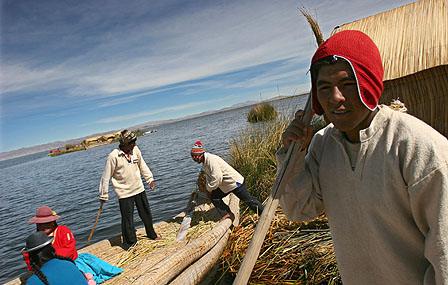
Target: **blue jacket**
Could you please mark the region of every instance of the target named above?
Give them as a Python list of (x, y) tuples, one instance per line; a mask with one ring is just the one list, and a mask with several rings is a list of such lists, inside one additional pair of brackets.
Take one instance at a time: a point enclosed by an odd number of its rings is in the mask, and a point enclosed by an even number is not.
[[(75, 264), (69, 261), (54, 258), (45, 263), (40, 270), (46, 277), (49, 283), (53, 285), (88, 285), (87, 281), (83, 274), (77, 267)], [(34, 274), (28, 279), (26, 284), (31, 285), (40, 285), (45, 284)]]

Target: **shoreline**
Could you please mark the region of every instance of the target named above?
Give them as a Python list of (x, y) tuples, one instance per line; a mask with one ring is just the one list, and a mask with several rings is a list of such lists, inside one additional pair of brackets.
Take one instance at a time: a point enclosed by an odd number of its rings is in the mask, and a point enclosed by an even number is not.
[[(93, 134), (83, 137), (71, 139), (65, 141), (61, 141), (51, 142), (34, 146), (21, 148), (19, 149), (2, 152), (0, 152), (0, 162), (18, 158), (36, 154), (46, 152), (48, 153), (48, 149), (60, 147), (66, 144), (75, 143), (83, 140), (90, 137), (99, 136), (110, 133), (115, 131), (107, 131), (109, 132), (104, 132)], [(289, 99), (297, 97), (306, 96), (309, 94), (305, 93), (303, 94), (299, 94), (288, 96), (284, 96), (280, 98), (276, 97), (258, 102), (254, 102), (250, 104), (241, 106), (223, 108), (218, 110), (211, 111), (205, 112), (183, 117), (184, 118), (166, 120), (166, 121), (159, 124), (151, 125), (151, 122), (141, 124), (134, 126), (128, 127), (128, 129), (143, 128), (142, 126), (150, 127), (153, 128), (173, 124), (178, 122), (190, 120), (229, 111), (237, 110), (248, 107), (256, 105), (262, 102), (267, 102), (267, 103)], [(35, 151), (31, 150), (35, 148)]]

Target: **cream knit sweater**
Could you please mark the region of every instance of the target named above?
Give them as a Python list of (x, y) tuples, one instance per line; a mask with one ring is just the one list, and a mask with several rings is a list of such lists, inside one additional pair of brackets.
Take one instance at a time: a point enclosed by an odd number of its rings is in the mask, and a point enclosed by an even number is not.
[[(293, 175), (286, 176), (287, 182), (285, 189), (281, 189), (280, 204), (290, 219), (305, 220), (310, 219), (325, 211), (328, 217), (335, 248), (338, 267), (344, 284), (404, 284), (448, 284), (448, 142), (446, 138), (421, 121), (409, 115), (394, 111), (386, 107), (381, 107), (370, 127), (360, 132), (361, 143), (353, 171), (343, 141), (346, 137), (331, 124), (314, 136), (304, 163), (296, 163)], [(278, 160), (284, 159), (284, 150), (278, 153)]]
[(114, 149), (108, 156), (104, 171), (100, 182), (99, 189), (100, 199), (108, 200), (108, 195), (109, 181), (112, 180), (112, 184), (119, 199), (133, 196), (144, 191), (144, 188), (141, 176), (143, 176), (148, 184), (154, 180), (153, 175), (149, 168), (145, 162), (138, 147), (136, 145), (133, 150), (133, 154), (131, 157), (131, 162), (128, 161), (124, 154), (124, 152), (118, 149)]

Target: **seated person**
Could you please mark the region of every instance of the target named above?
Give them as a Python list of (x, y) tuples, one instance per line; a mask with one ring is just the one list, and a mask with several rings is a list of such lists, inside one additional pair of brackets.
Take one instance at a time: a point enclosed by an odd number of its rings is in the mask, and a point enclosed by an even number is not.
[(123, 270), (110, 264), (91, 254), (87, 253), (82, 253), (78, 255), (75, 237), (69, 228), (63, 225), (58, 225), (56, 221), (60, 218), (49, 206), (44, 206), (37, 208), (36, 215), (27, 222), (31, 224), (36, 224), (37, 231), (43, 231), (48, 237), (53, 237), (52, 241), (52, 245), (55, 251), (56, 255), (69, 258), (75, 262), (76, 266), (83, 272), (92, 274), (95, 282), (99, 284), (121, 273)]
[(26, 240), (26, 246), (24, 250), (28, 255), (30, 265), (34, 274), (27, 280), (26, 284), (32, 285), (49, 284), (58, 284), (62, 285), (66, 284), (75, 285), (88, 285), (88, 283), (82, 272), (77, 268), (73, 261), (69, 258), (60, 257), (56, 256), (54, 248), (51, 245), (53, 238), (48, 236), (44, 233), (39, 231), (30, 235)]
[(78, 255), (76, 248), (76, 241), (74, 236), (70, 229), (66, 226), (62, 225), (58, 225), (56, 221), (60, 218), (50, 207), (46, 206), (41, 206), (36, 211), (36, 216), (32, 217), (28, 222), (30, 224), (36, 224), (36, 230), (44, 232), (48, 236), (53, 237), (52, 245), (55, 250), (56, 255), (60, 256), (67, 257), (73, 260), (73, 261), (77, 259)]

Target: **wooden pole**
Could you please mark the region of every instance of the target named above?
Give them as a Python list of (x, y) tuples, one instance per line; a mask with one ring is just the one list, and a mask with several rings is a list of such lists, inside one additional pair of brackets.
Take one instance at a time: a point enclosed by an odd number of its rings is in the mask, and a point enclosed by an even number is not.
[(100, 206), (97, 213), (96, 220), (90, 233), (87, 240), (89, 242), (93, 236), (94, 232), (99, 220), (99, 218), (101, 214), (104, 202), (102, 199), (100, 202)]
[[(289, 162), (294, 153), (294, 159), (303, 160), (305, 155), (306, 151), (302, 150), (302, 146), (295, 143), (292, 143), (289, 147), (286, 156), (286, 158), (279, 173), (276, 178), (275, 182), (270, 195), (268, 198), (263, 211), (256, 226), (253, 238), (252, 238), (243, 260), (241, 266), (233, 283), (235, 285), (245, 285), (248, 281), (259, 254), (261, 247), (274, 216), (279, 203), (278, 190), (284, 187), (283, 184), (283, 176), (289, 171), (288, 166), (293, 164)], [(312, 116), (311, 105), (311, 94), (310, 94), (307, 101), (304, 114), (302, 120), (306, 125), (310, 124)]]

